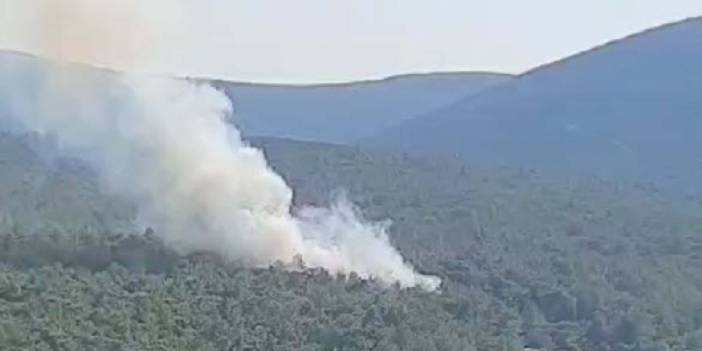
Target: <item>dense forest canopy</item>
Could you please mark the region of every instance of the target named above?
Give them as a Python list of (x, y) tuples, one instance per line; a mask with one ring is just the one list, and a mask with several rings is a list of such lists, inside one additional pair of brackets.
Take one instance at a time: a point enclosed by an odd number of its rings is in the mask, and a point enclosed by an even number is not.
[(447, 158), (426, 158), (370, 152), (357, 148), (259, 138), (253, 142), (264, 149), (274, 168), (294, 187), (296, 206), (328, 202), (330, 194), (343, 190), (370, 219), (391, 219), (391, 240), (419, 270), (443, 277), (441, 291), (434, 293), (388, 286), (353, 276), (335, 276), (303, 265), (248, 268), (206, 252), (184, 256), (161, 243), (158, 232), (131, 227), (135, 209), (129, 204), (104, 194), (90, 169), (80, 161), (51, 156), (51, 140), (33, 135), (18, 136), (3, 134), (0, 143), (0, 350), (133, 350), (137, 349), (198, 350), (521, 350), (525, 347), (547, 350), (639, 351), (694, 350), (702, 349), (702, 221), (699, 202), (673, 202), (647, 184), (620, 184), (591, 179), (550, 178), (529, 170), (482, 167)]

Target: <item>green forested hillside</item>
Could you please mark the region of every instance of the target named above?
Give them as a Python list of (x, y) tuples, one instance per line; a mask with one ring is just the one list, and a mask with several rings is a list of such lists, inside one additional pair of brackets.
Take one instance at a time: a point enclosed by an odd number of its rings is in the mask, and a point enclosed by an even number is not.
[[(55, 159), (38, 159), (31, 150), (46, 144), (42, 141), (3, 136), (0, 143), (2, 194), (21, 188), (23, 179), (54, 174), (49, 179), (69, 179), (45, 194), (15, 191), (13, 198), (2, 197), (5, 220), (0, 235), (0, 349), (85, 350), (233, 350), (520, 350), (526, 346), (548, 350), (641, 351), (702, 349), (702, 220), (697, 203), (672, 203), (646, 185), (623, 185), (590, 180), (553, 179), (528, 171), (469, 166), (454, 160), (424, 159), (380, 154), (352, 148), (269, 139), (254, 141), (264, 148), (273, 165), (296, 189), (296, 205), (327, 202), (332, 192), (343, 188), (369, 219), (391, 218), (393, 242), (419, 270), (439, 275), (445, 280), (439, 293), (388, 288), (352, 277), (331, 277), (320, 271), (278, 266), (267, 269), (247, 269), (204, 253), (182, 258), (161, 245), (157, 233), (136, 234), (126, 228), (133, 210), (97, 193), (98, 186), (79, 162), (60, 169)], [(13, 218), (35, 218), (37, 222), (58, 209), (62, 211), (48, 227)], [(58, 196), (43, 211), (33, 206), (45, 196)]]
[(50, 140), (30, 135), (18, 137), (0, 132), (0, 228), (21, 227), (23, 231), (51, 230), (55, 229), (68, 230), (77, 230), (87, 228), (110, 228), (121, 230), (129, 228), (134, 215), (128, 206), (117, 198), (104, 196), (99, 190), (99, 185), (91, 170), (83, 163), (77, 160), (57, 158), (53, 155), (56, 147)]

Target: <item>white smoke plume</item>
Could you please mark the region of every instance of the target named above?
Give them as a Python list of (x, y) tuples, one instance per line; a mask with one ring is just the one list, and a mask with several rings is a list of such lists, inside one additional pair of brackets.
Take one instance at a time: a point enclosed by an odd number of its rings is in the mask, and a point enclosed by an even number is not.
[[(154, 227), (167, 243), (185, 252), (196, 250), (212, 250), (232, 259), (241, 259), (255, 265), (267, 265), (276, 261), (291, 262), (299, 255), (308, 266), (325, 268), (333, 273), (356, 273), (363, 277), (374, 277), (389, 283), (399, 282), (402, 286), (420, 286), (433, 291), (439, 284), (438, 278), (417, 274), (391, 245), (384, 226), (363, 222), (347, 202), (341, 200), (329, 208), (306, 208), (297, 215), (291, 214), (292, 191), (268, 165), (262, 152), (245, 144), (236, 129), (226, 123), (233, 110), (226, 96), (208, 85), (168, 78), (117, 73), (107, 74), (86, 70), (79, 74), (60, 65), (42, 71), (4, 62), (5, 81), (22, 82), (16, 85), (5, 84), (0, 89), (0, 97), (7, 102), (8, 115), (31, 130), (55, 135), (64, 152), (85, 158), (96, 167), (109, 191), (125, 196), (137, 204), (141, 223)], [(121, 33), (113, 29), (106, 31), (99, 28), (99, 19), (90, 18), (91, 35), (99, 37), (101, 32), (109, 33), (108, 43)], [(46, 47), (81, 47), (70, 39), (71, 45), (60, 44), (68, 38), (60, 37)], [(94, 40), (80, 50), (97, 50), (102, 43)], [(80, 19), (71, 18), (71, 26), (80, 25)], [(89, 7), (66, 8), (85, 12)]]

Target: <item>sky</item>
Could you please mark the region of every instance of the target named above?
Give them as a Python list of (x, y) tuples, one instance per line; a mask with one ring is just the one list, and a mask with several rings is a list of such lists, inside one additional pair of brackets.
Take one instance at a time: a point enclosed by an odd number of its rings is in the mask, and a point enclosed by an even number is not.
[(84, 62), (100, 66), (162, 74), (216, 78), (240, 81), (299, 84), (348, 81), (380, 78), (398, 74), (444, 71), (487, 71), (518, 73), (648, 28), (702, 14), (702, 0), (587, 0), (575, 1), (553, 0), (293, 0), (0, 0), (0, 48), (28, 52), (70, 61)]

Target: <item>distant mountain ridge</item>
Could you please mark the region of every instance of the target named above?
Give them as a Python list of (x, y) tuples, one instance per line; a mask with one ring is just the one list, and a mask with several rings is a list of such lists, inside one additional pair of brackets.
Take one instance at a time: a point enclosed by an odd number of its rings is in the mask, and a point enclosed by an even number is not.
[(511, 76), (504, 74), (480, 72), (435, 73), (404, 75), (378, 80), (347, 83), (296, 86), (238, 83), (214, 81), (213, 85), (224, 90), (233, 102), (235, 109), (235, 119), (245, 134), (253, 136), (264, 136), (283, 137), (301, 140), (349, 144), (417, 116), (450, 104), (464, 97), (509, 80)]
[(650, 180), (678, 187), (685, 191), (697, 185), (702, 174), (702, 46), (702, 18), (698, 17), (648, 30), (527, 72), (507, 82), (491, 87), (449, 106), (413, 119), (365, 140), (363, 144), (414, 152), (458, 154), (468, 160), (589, 175), (624, 177), (640, 180)]
[[(442, 107), (483, 89), (510, 79), (511, 75), (483, 72), (440, 72), (436, 73), (409, 74), (382, 79), (343, 83), (299, 85), (264, 84), (193, 78), (182, 78), (210, 83), (227, 94), (232, 101), (235, 109), (234, 120), (246, 136), (258, 136), (287, 137), (292, 139), (338, 143), (353, 143), (364, 137), (370, 136), (413, 117)], [(36, 75), (56, 62), (17, 52), (0, 50), (0, 77), (8, 88), (25, 86), (27, 82), (15, 82), (15, 80), (29, 80), (19, 77)], [(108, 76), (115, 71), (80, 64), (64, 64), (77, 74), (91, 74)], [(19, 64), (24, 71), (21, 75), (13, 71)], [(0, 100), (0, 113), (3, 104)]]
[(449, 79), (462, 78), (467, 78), (479, 76), (491, 76), (507, 78), (515, 77), (517, 75), (507, 73), (484, 71), (427, 71), (418, 73), (404, 73), (377, 78), (371, 78), (351, 81), (331, 82), (293, 83), (259, 82), (251, 82), (234, 80), (218, 79), (219, 78), (185, 77), (201, 81), (211, 82), (216, 85), (221, 84), (225, 85), (230, 84), (238, 86), (254, 86), (276, 88), (320, 89), (325, 88), (335, 88), (368, 85), (375, 85), (405, 80), (421, 79), (426, 78), (445, 78)]

